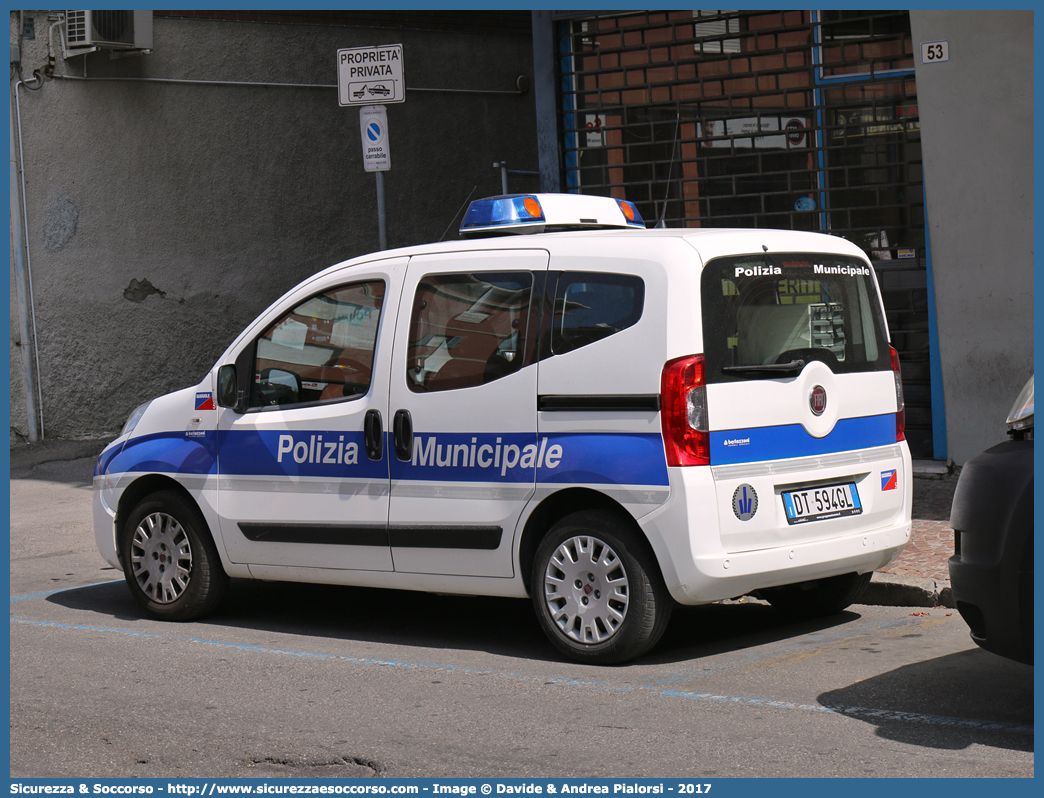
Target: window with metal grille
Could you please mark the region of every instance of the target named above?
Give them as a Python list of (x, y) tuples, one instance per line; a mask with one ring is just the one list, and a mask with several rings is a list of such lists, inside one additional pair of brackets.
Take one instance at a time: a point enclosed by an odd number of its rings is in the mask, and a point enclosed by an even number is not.
[(564, 184), (567, 190), (632, 200), (650, 226), (779, 228), (827, 232), (848, 238), (868, 251), (878, 273), (894, 344), (901, 354), (908, 404), (908, 441), (920, 456), (931, 456), (931, 433), (924, 194), (917, 99), (908, 11), (835, 11), (765, 10), (633, 12), (561, 20), (557, 31)]

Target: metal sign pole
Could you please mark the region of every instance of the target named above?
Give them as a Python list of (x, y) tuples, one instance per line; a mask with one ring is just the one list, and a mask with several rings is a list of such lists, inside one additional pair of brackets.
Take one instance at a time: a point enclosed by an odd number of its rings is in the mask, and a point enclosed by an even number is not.
[(383, 105), (371, 105), (360, 108), (360, 129), (362, 138), (364, 169), (376, 173), (377, 208), (380, 250), (387, 249), (386, 214), (386, 205), (384, 172), (390, 170), (390, 150), (388, 136), (387, 112)]
[(379, 235), (379, 246), (380, 250), (385, 250), (388, 248), (387, 241), (386, 218), (386, 208), (384, 171), (378, 171), (374, 173), (376, 177), (377, 208)]

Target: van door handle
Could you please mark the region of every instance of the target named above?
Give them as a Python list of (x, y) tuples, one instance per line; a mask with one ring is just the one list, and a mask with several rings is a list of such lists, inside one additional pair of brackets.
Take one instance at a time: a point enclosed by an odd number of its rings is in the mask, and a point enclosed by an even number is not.
[(393, 420), (393, 437), (396, 455), (400, 461), (408, 461), (412, 460), (413, 432), (412, 419), (408, 410), (400, 409), (395, 412)]
[(367, 454), (371, 460), (380, 461), (383, 455), (383, 427), (381, 413), (376, 409), (371, 409), (366, 412), (364, 419), (364, 443)]

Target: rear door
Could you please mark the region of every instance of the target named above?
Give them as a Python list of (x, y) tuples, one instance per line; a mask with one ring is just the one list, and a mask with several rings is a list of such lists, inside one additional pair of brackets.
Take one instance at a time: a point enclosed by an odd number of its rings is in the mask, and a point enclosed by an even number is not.
[(893, 523), (903, 507), (906, 479), (901, 446), (897, 441), (897, 390), (883, 312), (871, 266), (854, 256), (796, 252), (719, 258), (707, 262), (701, 282), (712, 471), (715, 480), (723, 545), (736, 552), (822, 539)]
[(395, 571), (418, 573), (512, 577), (513, 534), (521, 512), (533, 494), (540, 451), (537, 435), (536, 350), (538, 305), (548, 265), (548, 253), (542, 250), (506, 251), (419, 256), (410, 260), (399, 306), (389, 393), (392, 436), (389, 531)]

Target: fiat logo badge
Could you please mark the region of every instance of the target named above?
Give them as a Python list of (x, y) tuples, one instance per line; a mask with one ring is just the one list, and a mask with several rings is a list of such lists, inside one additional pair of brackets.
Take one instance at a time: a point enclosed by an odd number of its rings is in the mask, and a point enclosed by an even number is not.
[(809, 403), (811, 410), (814, 415), (819, 416), (823, 414), (827, 405), (827, 397), (826, 390), (820, 385), (815, 385), (811, 391), (809, 397)]

